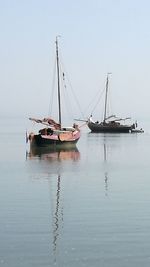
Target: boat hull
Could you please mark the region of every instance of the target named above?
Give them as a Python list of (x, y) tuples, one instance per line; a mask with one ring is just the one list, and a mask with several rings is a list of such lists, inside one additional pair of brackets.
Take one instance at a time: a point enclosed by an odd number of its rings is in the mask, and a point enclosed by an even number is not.
[(88, 122), (88, 124), (87, 124), (89, 128), (92, 131), (90, 132), (99, 133), (103, 132), (106, 133), (127, 133), (131, 132), (132, 128), (132, 126), (128, 125), (110, 125), (106, 124), (106, 125), (100, 123), (96, 123)]
[(33, 146), (40, 147), (48, 147), (53, 149), (56, 148), (71, 148), (75, 147), (80, 137), (80, 132), (78, 132), (72, 136), (73, 137), (66, 140), (60, 139), (59, 136), (55, 135), (50, 136), (48, 135), (35, 134), (29, 135), (29, 138), (31, 147), (35, 147)]

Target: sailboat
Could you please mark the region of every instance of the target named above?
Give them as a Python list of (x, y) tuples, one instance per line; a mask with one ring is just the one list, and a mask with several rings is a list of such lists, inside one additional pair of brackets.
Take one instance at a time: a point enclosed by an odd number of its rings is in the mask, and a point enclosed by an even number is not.
[(57, 74), (57, 88), (58, 108), (58, 121), (57, 123), (54, 119), (47, 117), (49, 118), (38, 119), (34, 118), (30, 118), (28, 119), (36, 123), (44, 125), (44, 128), (40, 129), (38, 133), (32, 133), (34, 132), (29, 133), (28, 137), (27, 138), (30, 142), (31, 147), (32, 146), (36, 146), (40, 147), (47, 146), (53, 149), (57, 147), (74, 147), (79, 139), (80, 137), (80, 130), (77, 124), (74, 123), (72, 127), (66, 127), (62, 126), (62, 119), (61, 100), (61, 96), (60, 75), (60, 67), (59, 56), (58, 41), (58, 37), (56, 37), (56, 54)]
[(88, 126), (91, 131), (92, 132), (99, 133), (97, 132), (114, 133), (126, 133), (139, 131), (140, 130), (136, 130), (137, 126), (137, 122), (130, 124), (124, 123), (127, 121), (125, 120), (132, 119), (128, 117), (126, 118), (120, 118), (115, 115), (107, 116), (108, 95), (109, 79), (109, 75), (110, 73), (107, 74), (107, 75), (105, 91), (105, 99), (104, 112), (104, 116), (103, 121), (99, 122), (99, 121), (94, 122), (92, 115), (88, 118), (87, 124)]

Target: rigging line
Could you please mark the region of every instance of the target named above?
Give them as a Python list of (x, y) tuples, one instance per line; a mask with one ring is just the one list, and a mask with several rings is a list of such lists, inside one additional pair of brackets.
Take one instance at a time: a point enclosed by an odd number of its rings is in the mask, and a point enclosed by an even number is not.
[[(59, 57), (60, 69), (61, 83), (63, 86), (63, 90), (61, 90), (62, 96), (63, 94), (63, 99), (65, 103), (65, 107), (66, 107), (65, 111), (69, 111), (70, 112), (66, 113), (70, 115), (71, 113), (71, 116), (68, 116), (72, 119), (74, 118), (73, 113), (73, 108), (71, 104), (71, 98), (69, 94), (69, 91), (67, 87), (65, 79), (66, 75), (66, 72), (64, 64), (62, 58), (61, 49), (59, 52)], [(69, 101), (65, 100), (68, 98)], [(71, 90), (72, 88), (71, 88), (72, 86), (70, 85)], [(69, 81), (69, 79), (66, 80)], [(74, 90), (70, 91), (72, 92)], [(76, 102), (77, 104), (77, 101)], [(71, 105), (68, 105), (69, 104)]]
[(55, 58), (54, 67), (53, 72), (52, 87), (50, 99), (49, 110), (48, 114), (51, 116), (52, 115), (53, 103), (54, 97), (54, 93), (56, 78), (56, 56)]
[(94, 107), (95, 108), (93, 108), (91, 113), (93, 113), (97, 106), (105, 90), (105, 88), (104, 88), (99, 97), (98, 98), (98, 99)]
[[(64, 89), (65, 90), (62, 90), (64, 102), (65, 102), (65, 107), (66, 107), (65, 111), (69, 111), (67, 113), (72, 120), (73, 118), (73, 111), (72, 107), (73, 107), (71, 104), (71, 100), (69, 95), (65, 81), (65, 76), (64, 72), (62, 72), (63, 76), (62, 77), (62, 82)], [(67, 100), (68, 98), (68, 102)]]
[[(100, 101), (101, 98), (105, 90), (105, 87), (101, 93), (99, 89), (98, 89), (97, 93), (96, 93), (88, 105), (84, 110), (84, 113), (87, 113), (90, 108), (91, 105), (92, 107), (92, 103), (94, 103), (96, 101), (96, 103), (99, 101)], [(91, 111), (93, 112), (94, 111), (96, 107), (94, 105), (95, 108)], [(98, 100), (97, 102), (95, 99), (97, 99), (98, 97)], [(99, 98), (98, 96), (100, 94)]]
[[(94, 96), (88, 106), (85, 108), (84, 113), (86, 113), (92, 104), (94, 101), (95, 103), (95, 97), (97, 100), (97, 96), (100, 94), (99, 89), (97, 93), (95, 96)], [(105, 89), (102, 89), (104, 90), (100, 93), (102, 94), (98, 97), (99, 101), (101, 97), (104, 92)]]
[(71, 90), (73, 95), (78, 107), (80, 112), (82, 116), (83, 117), (84, 117), (84, 113), (82, 111), (80, 104), (74, 91), (70, 81), (68, 77), (67, 78), (68, 82), (70, 85)]
[[(76, 95), (74, 91), (71, 83), (69, 79), (69, 77), (65, 67), (64, 62), (63, 64), (61, 60), (61, 63), (63, 67), (64, 71), (66, 74), (67, 80), (69, 84), (73, 95), (75, 100), (76, 100), (77, 105), (82, 116), (84, 117), (84, 114), (83, 113), (80, 105)], [(60, 55), (62, 59), (61, 52), (60, 54)]]
[[(64, 90), (62, 90), (63, 95), (66, 109), (66, 111), (68, 111), (67, 115), (68, 113), (70, 116), (70, 112), (71, 114), (70, 118), (72, 119), (73, 117), (73, 112), (72, 108), (71, 101), (67, 88), (67, 86), (65, 82), (65, 75), (63, 71), (61, 70), (62, 76), (61, 77)], [(60, 70), (61, 68), (61, 67), (60, 65)], [(68, 98), (68, 102), (67, 100)]]
[(86, 124), (87, 126), (87, 121), (85, 122), (78, 127), (81, 128), (85, 126)]
[(113, 114), (113, 110), (112, 99), (111, 91), (109, 89), (109, 115), (110, 113)]

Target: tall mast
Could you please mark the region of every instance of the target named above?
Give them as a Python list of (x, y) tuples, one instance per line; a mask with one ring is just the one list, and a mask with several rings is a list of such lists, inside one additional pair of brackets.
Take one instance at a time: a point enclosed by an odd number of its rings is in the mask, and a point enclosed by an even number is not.
[(57, 67), (57, 78), (58, 82), (57, 80), (58, 92), (58, 109), (59, 111), (58, 110), (59, 114), (59, 123), (61, 126), (61, 106), (60, 91), (60, 81), (59, 66), (59, 61), (58, 46), (58, 35), (56, 38), (56, 53)]
[(104, 123), (106, 121), (107, 115), (107, 105), (108, 93), (108, 89), (109, 77), (108, 79), (109, 75), (110, 74), (112, 73), (108, 73), (107, 75), (106, 84), (106, 90), (105, 99), (105, 103), (104, 116)]

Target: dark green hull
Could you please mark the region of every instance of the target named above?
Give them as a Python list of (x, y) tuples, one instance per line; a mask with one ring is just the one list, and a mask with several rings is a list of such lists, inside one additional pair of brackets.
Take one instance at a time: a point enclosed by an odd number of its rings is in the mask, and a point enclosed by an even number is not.
[(68, 147), (72, 148), (70, 147), (75, 147), (77, 142), (80, 139), (78, 138), (74, 140), (70, 140), (66, 141), (66, 140), (64, 141), (52, 139), (47, 138), (43, 138), (39, 133), (38, 135), (34, 135), (31, 141), (30, 140), (31, 147), (35, 147), (33, 146), (40, 147), (48, 147), (52, 148), (52, 149), (57, 147), (58, 148)]

